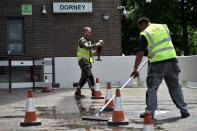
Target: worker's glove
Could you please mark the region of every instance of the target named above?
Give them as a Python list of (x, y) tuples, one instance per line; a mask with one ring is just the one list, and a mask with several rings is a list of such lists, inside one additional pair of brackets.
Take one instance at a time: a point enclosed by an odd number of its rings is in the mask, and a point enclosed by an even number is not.
[(102, 43), (101, 42), (97, 42), (96, 45), (96, 47), (102, 46)]
[(103, 43), (103, 40), (99, 40), (99, 42)]
[(100, 41), (96, 43), (96, 47), (103, 46), (104, 44), (103, 40), (98, 40)]
[(104, 41), (103, 40), (99, 40), (99, 43), (100, 41), (103, 47), (104, 45)]
[(134, 78), (138, 77), (139, 73), (137, 71), (134, 71), (131, 73), (131, 77), (135, 76), (134, 77)]

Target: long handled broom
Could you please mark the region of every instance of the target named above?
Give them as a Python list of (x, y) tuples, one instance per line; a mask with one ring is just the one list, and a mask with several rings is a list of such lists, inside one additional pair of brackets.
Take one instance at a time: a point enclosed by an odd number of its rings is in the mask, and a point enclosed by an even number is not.
[[(103, 121), (107, 121), (110, 119), (106, 118), (103, 118), (99, 117), (99, 114), (103, 113), (102, 112), (106, 107), (115, 97), (115, 95), (113, 95), (111, 99), (103, 106), (95, 116), (84, 116), (83, 115), (82, 120), (88, 120)], [(133, 76), (131, 77), (130, 77), (120, 89), (120, 91), (125, 88), (125, 86), (135, 77)], [(148, 59), (138, 68), (137, 72), (138, 71), (147, 63), (149, 59)]]

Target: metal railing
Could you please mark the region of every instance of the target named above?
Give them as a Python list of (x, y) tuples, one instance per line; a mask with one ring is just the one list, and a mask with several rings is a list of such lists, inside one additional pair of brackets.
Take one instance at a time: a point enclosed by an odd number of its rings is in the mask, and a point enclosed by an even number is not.
[[(33, 90), (34, 92), (36, 88), (35, 77), (35, 67), (38, 66), (43, 66), (47, 63), (44, 62), (44, 58), (39, 58), (34, 56), (26, 55), (13, 55), (15, 56), (10, 55), (8, 56), (0, 56), (0, 66), (8, 67), (8, 77), (9, 93), (12, 93), (12, 76), (13, 66), (29, 66), (31, 67), (31, 71), (30, 75), (33, 88)], [(50, 64), (52, 65), (52, 73), (51, 71), (52, 77), (52, 83), (51, 88), (53, 92), (53, 86), (55, 83), (55, 64), (54, 57), (52, 57), (52, 60)], [(44, 72), (43, 73), (44, 75)]]

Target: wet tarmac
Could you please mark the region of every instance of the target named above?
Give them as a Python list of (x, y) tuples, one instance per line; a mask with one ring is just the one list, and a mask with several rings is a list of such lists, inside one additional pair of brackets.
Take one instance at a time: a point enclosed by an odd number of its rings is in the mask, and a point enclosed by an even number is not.
[[(144, 112), (145, 104), (145, 96), (146, 88), (125, 88), (121, 93), (121, 95), (125, 117), (129, 121), (129, 125), (115, 126), (108, 126), (106, 121), (96, 121), (82, 120), (82, 116), (94, 116), (104, 104), (105, 99), (91, 99), (90, 93), (90, 89), (83, 89), (82, 92), (86, 97), (82, 99), (75, 99), (73, 95), (75, 90), (73, 89), (57, 89), (50, 93), (41, 93), (41, 90), (37, 90), (34, 94), (34, 99), (36, 108), (37, 118), (43, 124), (39, 126), (25, 127), (20, 127), (20, 122), (24, 122), (25, 110), (26, 112), (25, 106), (27, 99), (27, 89), (15, 89), (12, 94), (8, 94), (8, 90), (2, 89), (0, 91), (0, 131), (42, 131), (66, 130), (71, 131), (139, 131), (143, 130), (143, 124), (144, 120), (138, 117), (140, 113)], [(158, 96), (158, 109), (156, 113), (155, 118), (153, 121), (155, 130), (158, 131), (197, 131), (197, 89), (183, 88), (185, 99), (188, 104), (188, 107), (191, 114), (191, 117), (184, 119), (180, 119), (180, 115), (179, 111), (172, 102), (167, 89), (165, 86), (159, 87)], [(100, 117), (105, 118), (111, 118), (113, 112), (104, 112), (100, 114)], [(102, 92), (105, 95), (106, 90), (103, 87)], [(113, 93), (116, 91), (113, 89)]]

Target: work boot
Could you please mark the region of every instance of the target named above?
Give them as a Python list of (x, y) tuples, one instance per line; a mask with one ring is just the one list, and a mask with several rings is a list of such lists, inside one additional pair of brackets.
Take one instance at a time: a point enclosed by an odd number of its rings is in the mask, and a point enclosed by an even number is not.
[(85, 97), (85, 96), (81, 94), (81, 89), (79, 88), (77, 88), (75, 92), (75, 98), (77, 99)]
[[(144, 118), (145, 117), (145, 113), (141, 113), (140, 116), (140, 118)], [(154, 115), (153, 117), (151, 113), (152, 119), (154, 119)]]
[(181, 113), (181, 118), (186, 118), (190, 116), (191, 115), (187, 112), (185, 113)]

